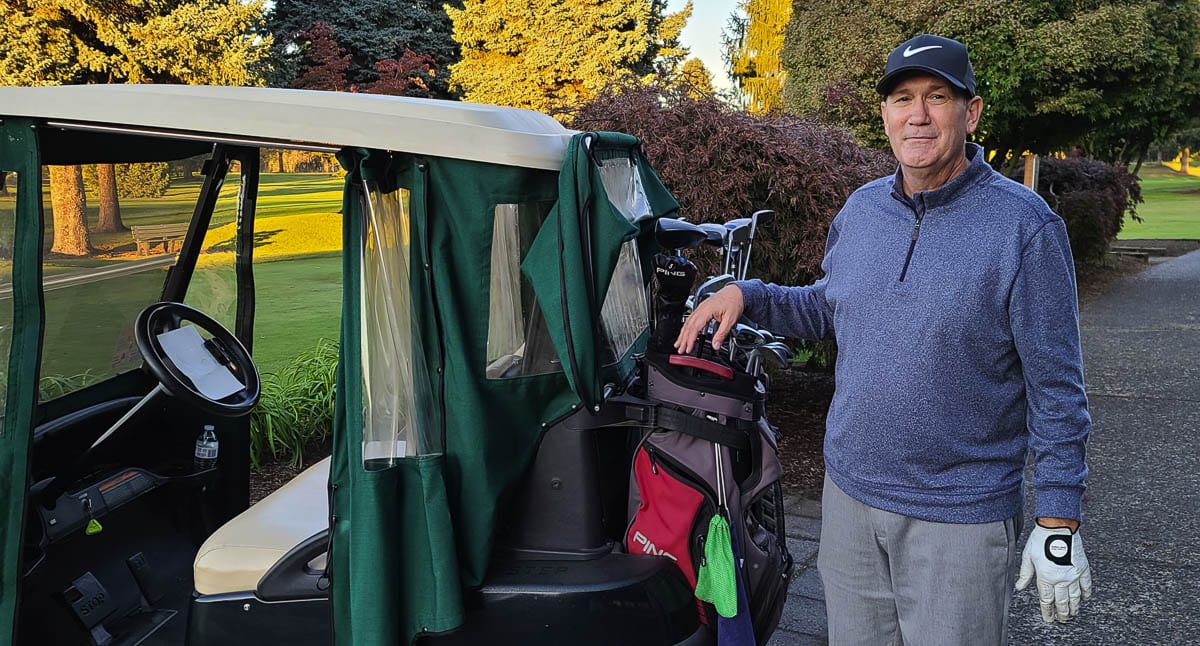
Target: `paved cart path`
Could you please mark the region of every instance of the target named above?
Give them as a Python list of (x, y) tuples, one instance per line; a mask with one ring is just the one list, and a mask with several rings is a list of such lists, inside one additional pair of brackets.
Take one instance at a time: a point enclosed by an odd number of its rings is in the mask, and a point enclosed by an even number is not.
[[(1084, 506), (1083, 538), (1095, 579), (1095, 595), (1078, 619), (1066, 625), (1043, 624), (1032, 587), (1015, 598), (1009, 627), (1012, 644), (1113, 645), (1142, 644), (1200, 644), (1200, 250), (1164, 262), (1116, 283), (1106, 294), (1084, 305), (1081, 316), (1086, 382), (1094, 425), (1088, 451), (1091, 473)], [(779, 629), (770, 646), (823, 644), (826, 640), (824, 609), (815, 563), (820, 523), (820, 501), (793, 495), (787, 501), (790, 542), (798, 570)]]

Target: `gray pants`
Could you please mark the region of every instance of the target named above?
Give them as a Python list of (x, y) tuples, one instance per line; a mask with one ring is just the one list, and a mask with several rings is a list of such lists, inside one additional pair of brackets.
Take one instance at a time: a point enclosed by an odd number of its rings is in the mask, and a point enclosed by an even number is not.
[(821, 538), (817, 564), (825, 591), (830, 644), (834, 646), (852, 645), (1007, 645), (1007, 617), (1020, 556), (1016, 543), (1019, 534), (1021, 517), (985, 524), (954, 524), (923, 521), (870, 507), (850, 498), (826, 476), (824, 483)]

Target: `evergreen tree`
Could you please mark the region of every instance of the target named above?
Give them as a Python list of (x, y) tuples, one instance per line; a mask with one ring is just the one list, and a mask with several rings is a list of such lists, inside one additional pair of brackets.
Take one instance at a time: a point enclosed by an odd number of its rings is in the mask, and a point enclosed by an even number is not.
[(781, 59), (786, 28), (792, 16), (792, 0), (741, 0), (739, 8), (743, 15), (731, 15), (727, 31), (723, 31), (724, 56), (730, 76), (744, 97), (747, 111), (759, 114), (782, 108), (783, 100), (784, 72)]
[[(268, 18), (268, 30), (274, 36), (276, 57), (281, 71), (280, 78), (271, 79), (273, 85), (290, 85), (300, 69), (298, 58), (307, 40), (305, 36), (317, 22), (326, 24), (332, 30), (331, 37), (349, 56), (345, 75), (349, 84), (362, 87), (379, 80), (379, 72), (374, 68), (377, 62), (392, 59), (401, 60), (406, 50), (429, 56), (442, 68), (458, 60), (459, 48), (451, 37), (451, 25), (444, 6), (452, 7), (461, 6), (461, 0), (357, 0), (353, 2), (330, 2), (326, 0), (276, 0)], [(430, 77), (431, 93), (438, 97), (450, 97), (445, 79)]]
[(687, 51), (679, 45), (679, 35), (691, 12), (691, 3), (675, 14), (665, 14), (665, 0), (466, 0), (461, 10), (447, 9), (454, 26), (454, 38), (462, 47), (462, 60), (451, 67), (451, 83), (470, 101), (530, 108), (546, 112), (577, 106), (610, 83), (628, 76), (647, 78), (659, 70), (675, 74)]

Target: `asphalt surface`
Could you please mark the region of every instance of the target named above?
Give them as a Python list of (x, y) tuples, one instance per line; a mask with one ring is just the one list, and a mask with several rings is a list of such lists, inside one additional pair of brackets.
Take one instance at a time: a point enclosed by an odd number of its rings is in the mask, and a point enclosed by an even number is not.
[[(1033, 586), (1014, 597), (1010, 621), (1010, 644), (1067, 645), (1200, 644), (1200, 306), (1200, 250), (1158, 264), (1115, 283), (1111, 290), (1082, 307), (1081, 324), (1086, 383), (1094, 429), (1088, 444), (1089, 486), (1084, 499), (1083, 541), (1094, 577), (1093, 598), (1084, 604), (1080, 616), (1066, 624), (1043, 624)], [(825, 644), (827, 635), (822, 594), (815, 563), (820, 527), (820, 503), (808, 497), (792, 494), (786, 500), (789, 546), (798, 566), (779, 628), (769, 643), (773, 646)], [(1032, 519), (1032, 495), (1027, 516)]]

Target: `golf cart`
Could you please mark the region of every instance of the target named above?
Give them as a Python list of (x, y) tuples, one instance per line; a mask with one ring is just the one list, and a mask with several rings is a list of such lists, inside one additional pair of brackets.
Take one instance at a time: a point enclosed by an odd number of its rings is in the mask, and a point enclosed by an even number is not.
[[(0, 350), (4, 358), (0, 477), (7, 500), (0, 537), (0, 639), (20, 644), (147, 645), (486, 643), (709, 644), (717, 633), (675, 560), (626, 548), (632, 454), (649, 425), (638, 384), (649, 335), (648, 297), (657, 220), (678, 210), (631, 137), (613, 133), (575, 133), (537, 112), (464, 103), (275, 89), (121, 85), (0, 89), (0, 253)], [(265, 381), (269, 349), (314, 327), (338, 340), (332, 455), (249, 507), (251, 421)], [(288, 191), (268, 182), (263, 163), (288, 151), (322, 152), (341, 194), (326, 214), (276, 215)], [(77, 220), (94, 231), (82, 254), (67, 252), (74, 186), (103, 186), (98, 167), (112, 164), (129, 232)], [(333, 227), (340, 235), (332, 247), (288, 251), (283, 241)], [(197, 437), (209, 426), (219, 443), (216, 464), (193, 460)], [(782, 525), (762, 518), (771, 541), (782, 537)]]

